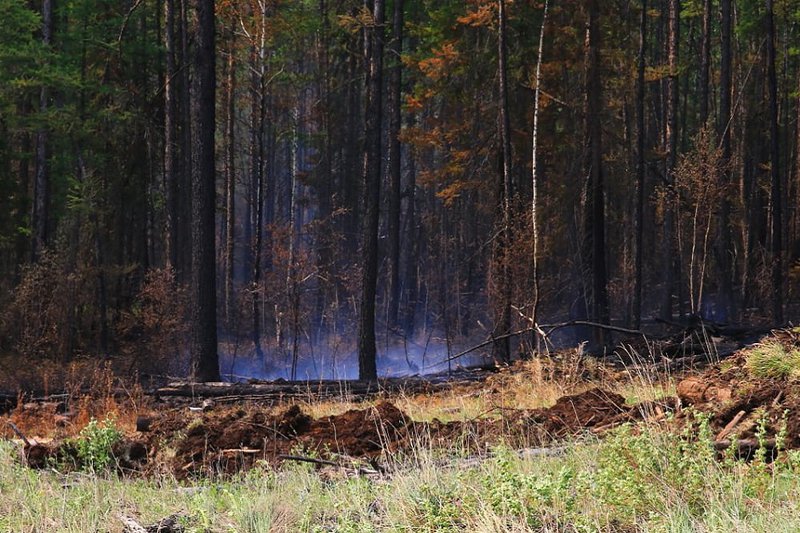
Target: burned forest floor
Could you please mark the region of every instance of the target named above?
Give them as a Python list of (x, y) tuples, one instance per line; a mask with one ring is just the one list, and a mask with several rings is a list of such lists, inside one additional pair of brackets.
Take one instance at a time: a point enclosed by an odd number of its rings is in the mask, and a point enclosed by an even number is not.
[(78, 386), (60, 393), (6, 398), (0, 421), (0, 531), (419, 531), (800, 531), (800, 328), (768, 332), (756, 341), (737, 344), (708, 336), (683, 340), (684, 347), (700, 342), (704, 349), (679, 354), (674, 345), (626, 344), (604, 361), (570, 349), (491, 370), (456, 369), (451, 375), (365, 383), (285, 383), (207, 384), (172, 383), (148, 390), (138, 386), (124, 386), (106, 369), (97, 369)]

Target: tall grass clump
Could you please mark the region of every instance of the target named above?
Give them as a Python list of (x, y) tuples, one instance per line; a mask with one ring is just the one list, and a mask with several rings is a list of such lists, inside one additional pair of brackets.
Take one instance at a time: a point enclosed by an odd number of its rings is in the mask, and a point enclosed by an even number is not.
[(748, 352), (746, 360), (746, 367), (751, 374), (756, 377), (770, 379), (787, 379), (800, 377), (800, 350), (794, 349), (788, 350), (780, 343), (776, 341), (769, 341), (755, 346)]

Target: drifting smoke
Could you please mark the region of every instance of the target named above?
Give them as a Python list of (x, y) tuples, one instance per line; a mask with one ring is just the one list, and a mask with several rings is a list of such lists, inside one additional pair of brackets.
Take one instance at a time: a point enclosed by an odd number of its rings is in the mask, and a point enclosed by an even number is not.
[[(221, 345), (220, 364), (223, 378), (229, 381), (243, 381), (254, 379), (271, 381), (279, 379), (305, 381), (328, 380), (353, 380), (358, 378), (358, 361), (357, 352), (354, 345), (343, 348), (324, 342), (313, 345), (304, 344), (298, 351), (297, 360), (294, 366), (291, 350), (268, 348), (263, 349), (263, 360), (256, 355), (252, 343), (248, 346)], [(443, 373), (458, 368), (485, 364), (492, 360), (483, 353), (476, 352), (448, 361), (450, 357), (464, 349), (451, 344), (449, 350), (446, 342), (432, 339), (421, 344), (408, 342), (398, 346), (378, 346), (377, 364), (379, 377), (406, 377), (418, 375)], [(295, 369), (292, 377), (293, 365)]]

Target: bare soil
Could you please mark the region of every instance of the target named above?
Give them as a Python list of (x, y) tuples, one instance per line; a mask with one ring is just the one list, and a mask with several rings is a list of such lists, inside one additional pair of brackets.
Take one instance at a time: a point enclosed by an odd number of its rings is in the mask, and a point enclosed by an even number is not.
[[(440, 447), (460, 446), (463, 450), (478, 453), (501, 442), (518, 447), (541, 446), (571, 435), (642, 417), (640, 406), (628, 406), (619, 394), (597, 388), (585, 392), (560, 398), (553, 407), (542, 409), (511, 411), (498, 418), (482, 418), (461, 422), (416, 422), (388, 400), (362, 409), (353, 409), (337, 415), (313, 418), (295, 404), (279, 411), (261, 407), (222, 407), (196, 412), (175, 408), (155, 414), (147, 432), (126, 438), (114, 448), (121, 471), (129, 473), (154, 473), (165, 469), (180, 478), (200, 475), (236, 473), (259, 464), (277, 465), (289, 454), (335, 459), (343, 457), (377, 461), (408, 452), (416, 445)], [(56, 464), (79, 466), (68, 439), (58, 439), (48, 443), (25, 446), (25, 456), (30, 467), (43, 468)]]
[[(675, 396), (629, 406), (623, 397), (603, 386), (560, 397), (551, 407), (536, 409), (499, 409), (490, 416), (451, 422), (414, 420), (387, 397), (376, 404), (334, 415), (315, 418), (297, 404), (288, 403), (281, 406), (235, 403), (210, 403), (202, 410), (184, 405), (165, 404), (144, 409), (149, 422), (145, 432), (131, 432), (113, 449), (121, 472), (138, 475), (168, 472), (180, 478), (220, 474), (229, 475), (259, 465), (277, 466), (289, 455), (340, 461), (360, 460), (374, 464), (387, 464), (420, 446), (427, 448), (459, 448), (462, 452), (478, 454), (501, 442), (516, 448), (544, 446), (587, 433), (599, 435), (623, 423), (649, 420), (675, 432), (696, 419), (699, 412), (707, 414), (717, 445), (734, 435), (743, 440), (756, 438), (759, 426), (763, 427), (762, 438), (773, 439), (785, 433), (784, 446), (800, 449), (800, 388), (794, 379), (763, 379), (752, 376), (746, 367), (747, 348), (721, 362), (683, 376), (677, 383)], [(57, 424), (51, 441), (32, 442), (24, 448), (25, 457), (30, 467), (43, 468), (54, 464), (79, 466), (69, 435), (74, 435), (74, 425), (52, 404), (21, 404), (9, 419), (18, 423), (23, 431), (34, 431), (37, 420)], [(465, 394), (492, 394), (501, 380), (513, 379), (511, 373), (492, 376), (483, 382), (462, 385)], [(800, 335), (777, 331), (771, 338), (785, 344), (787, 349), (800, 348)]]

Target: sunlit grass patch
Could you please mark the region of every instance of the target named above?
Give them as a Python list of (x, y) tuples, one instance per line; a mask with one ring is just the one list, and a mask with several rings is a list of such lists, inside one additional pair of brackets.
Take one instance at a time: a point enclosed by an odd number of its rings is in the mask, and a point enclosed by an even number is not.
[(0, 531), (122, 531), (121, 512), (147, 525), (173, 514), (184, 515), (186, 532), (236, 532), (487, 531), (800, 531), (800, 454), (782, 451), (777, 460), (768, 464), (757, 456), (753, 462), (715, 456), (708, 427), (702, 419), (682, 433), (667, 433), (655, 427), (623, 426), (604, 439), (590, 438), (573, 441), (560, 456), (523, 456), (502, 444), (481, 460), (464, 461), (462, 449), (434, 450), (422, 438), (412, 451), (397, 457), (387, 476), (330, 475), (306, 465), (293, 464), (276, 470), (264, 466), (230, 479), (208, 479), (182, 483), (169, 476), (150, 479), (125, 479), (110, 475), (75, 474), (61, 475), (48, 471), (32, 471), (22, 466), (16, 457), (18, 451), (10, 443), (0, 443)]
[(800, 377), (800, 350), (795, 349), (787, 350), (781, 343), (774, 341), (769, 341), (752, 347), (748, 352), (746, 358), (746, 367), (753, 376), (761, 378), (774, 379), (784, 379)]

